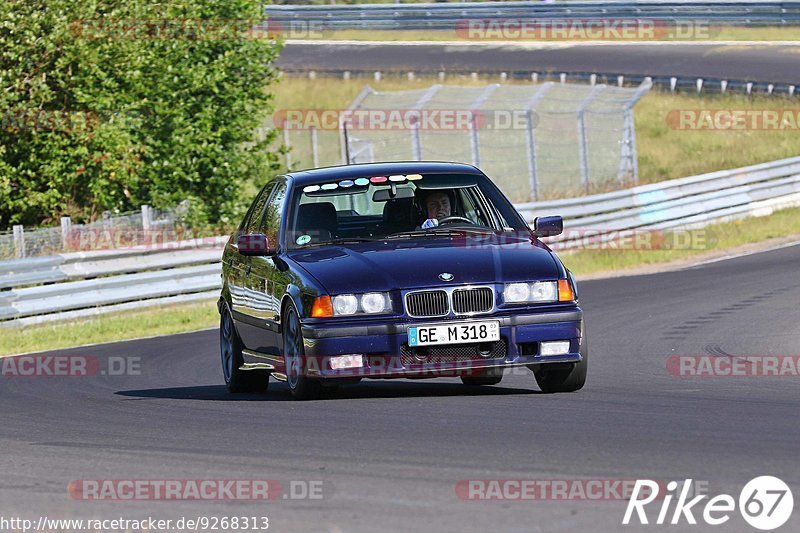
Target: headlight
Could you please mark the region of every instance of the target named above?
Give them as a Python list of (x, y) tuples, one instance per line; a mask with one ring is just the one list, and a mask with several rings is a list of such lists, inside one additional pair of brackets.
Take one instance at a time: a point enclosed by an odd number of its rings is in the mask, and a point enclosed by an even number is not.
[(559, 292), (557, 282), (553, 281), (541, 281), (530, 283), (514, 283), (506, 284), (504, 288), (504, 303), (530, 303), (553, 302), (558, 301)]
[(530, 285), (527, 283), (512, 283), (506, 285), (504, 289), (504, 301), (508, 303), (521, 303), (529, 300), (530, 296)]
[(368, 293), (361, 296), (361, 306), (364, 312), (370, 314), (381, 313), (387, 311), (387, 298), (385, 294), (381, 293)]
[(333, 298), (333, 310), (335, 315), (351, 315), (356, 313), (358, 309), (358, 299), (353, 295), (340, 295)]
[(536, 282), (532, 284), (531, 293), (531, 300), (535, 302), (545, 302), (556, 301), (558, 298), (558, 288), (556, 282)]
[(375, 314), (387, 312), (391, 310), (390, 299), (388, 293), (368, 293), (361, 295), (348, 294), (335, 296), (332, 300), (333, 314), (336, 316), (345, 316), (359, 314)]

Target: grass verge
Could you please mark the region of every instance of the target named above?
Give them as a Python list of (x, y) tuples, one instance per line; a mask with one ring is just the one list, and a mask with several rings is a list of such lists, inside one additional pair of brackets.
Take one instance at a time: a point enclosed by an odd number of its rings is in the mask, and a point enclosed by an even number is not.
[(30, 326), (19, 328), (8, 327), (0, 329), (0, 356), (66, 348), (75, 346), (186, 332), (211, 327), (218, 324), (219, 317), (214, 301), (158, 307), (142, 310), (123, 312), (61, 323)]
[[(779, 116), (796, 121), (800, 113), (800, 105), (796, 100), (778, 97), (732, 95), (700, 97), (652, 90), (634, 109), (640, 175), (640, 183), (650, 183), (750, 165), (800, 155), (800, 137), (797, 133), (797, 126), (786, 120), (777, 127), (753, 129), (681, 129), (678, 117), (683, 112), (690, 112), (695, 116), (717, 116), (713, 111), (720, 110), (748, 113), (764, 110), (778, 111)], [(696, 119), (689, 128), (701, 122)]]
[[(683, 243), (668, 249), (586, 249), (573, 252), (560, 252), (559, 256), (567, 267), (578, 277), (591, 274), (616, 274), (629, 269), (660, 265), (673, 262), (694, 261), (721, 256), (744, 246), (774, 239), (796, 236), (800, 239), (800, 208), (787, 208), (766, 216), (710, 225), (704, 228), (681, 233), (681, 238), (665, 241), (675, 243)], [(652, 242), (661, 242), (658, 238)]]

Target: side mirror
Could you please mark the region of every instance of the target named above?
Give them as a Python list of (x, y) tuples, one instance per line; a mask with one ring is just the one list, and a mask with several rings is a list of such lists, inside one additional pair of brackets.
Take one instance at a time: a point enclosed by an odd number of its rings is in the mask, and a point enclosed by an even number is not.
[(238, 252), (242, 255), (247, 256), (263, 256), (267, 255), (271, 252), (269, 248), (269, 241), (266, 235), (261, 233), (253, 233), (251, 234), (240, 234), (237, 239)]
[(563, 232), (563, 218), (560, 216), (549, 216), (547, 217), (538, 217), (534, 219), (534, 227), (533, 234), (537, 237), (545, 237), (559, 235)]

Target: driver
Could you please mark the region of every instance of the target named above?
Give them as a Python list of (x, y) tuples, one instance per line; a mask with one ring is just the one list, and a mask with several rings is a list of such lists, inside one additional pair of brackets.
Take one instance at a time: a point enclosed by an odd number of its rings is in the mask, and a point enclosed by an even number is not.
[(439, 191), (433, 191), (423, 198), (423, 206), (427, 217), (420, 227), (423, 229), (437, 227), (440, 220), (451, 216), (451, 200), (450, 196), (447, 192)]

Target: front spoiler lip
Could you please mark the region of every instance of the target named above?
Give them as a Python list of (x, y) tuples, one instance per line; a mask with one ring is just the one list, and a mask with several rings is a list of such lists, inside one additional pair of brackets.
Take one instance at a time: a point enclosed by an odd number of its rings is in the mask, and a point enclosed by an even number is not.
[[(409, 323), (395, 323), (393, 324), (373, 324), (353, 326), (315, 325), (305, 324), (301, 326), (303, 336), (307, 339), (318, 339), (344, 337), (394, 335), (402, 335), (407, 333), (407, 328), (411, 325), (417, 325)], [(478, 317), (465, 317), (461, 322), (488, 320), (500, 320), (500, 327), (506, 327), (524, 325), (569, 322), (578, 322), (582, 320), (583, 312), (580, 308), (570, 310), (506, 316), (487, 315)], [(426, 323), (440, 322), (445, 323), (452, 321), (425, 319)]]
[(496, 368), (526, 367), (532, 365), (560, 363), (577, 363), (583, 359), (579, 352), (555, 356), (526, 356), (512, 362), (507, 362), (500, 359), (486, 360), (473, 360), (448, 363), (422, 364), (386, 369), (365, 367), (354, 369), (339, 370), (321, 369), (310, 369), (307, 373), (308, 377), (323, 378), (336, 378), (359, 377), (369, 378), (450, 377), (469, 371)]

